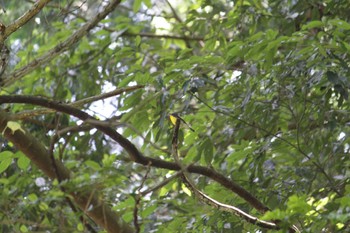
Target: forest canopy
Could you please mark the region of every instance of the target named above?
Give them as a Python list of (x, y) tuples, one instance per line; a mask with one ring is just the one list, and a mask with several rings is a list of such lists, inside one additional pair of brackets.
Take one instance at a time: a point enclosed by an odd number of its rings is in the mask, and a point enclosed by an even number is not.
[(36, 0), (0, 1), (0, 129), (1, 133), (0, 170), (0, 232), (7, 232), (312, 232), (350, 232), (349, 124), (350, 6), (349, 1), (203, 0), (180, 1), (128, 0)]

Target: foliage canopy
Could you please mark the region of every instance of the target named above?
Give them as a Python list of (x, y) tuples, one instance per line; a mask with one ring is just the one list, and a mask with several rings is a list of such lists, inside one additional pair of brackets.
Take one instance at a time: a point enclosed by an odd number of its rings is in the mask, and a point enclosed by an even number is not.
[[(185, 1), (118, 0), (102, 1), (41, 0), (35, 1), (7, 1), (2, 7), (0, 30), (1, 71), (0, 124), (2, 146), (0, 154), (0, 222), (0, 232), (234, 232), (283, 232), (287, 229), (306, 232), (348, 232), (350, 228), (349, 125), (350, 26), (348, 1), (283, 1), (269, 0), (205, 1), (201, 0)], [(175, 111), (196, 131), (191, 131), (182, 123), (178, 135), (167, 117)], [(202, 193), (230, 207), (226, 209), (208, 203), (199, 197)], [(181, 162), (174, 160), (174, 135)], [(250, 221), (231, 206), (258, 219)], [(182, 176), (188, 176), (195, 189), (187, 186)]]

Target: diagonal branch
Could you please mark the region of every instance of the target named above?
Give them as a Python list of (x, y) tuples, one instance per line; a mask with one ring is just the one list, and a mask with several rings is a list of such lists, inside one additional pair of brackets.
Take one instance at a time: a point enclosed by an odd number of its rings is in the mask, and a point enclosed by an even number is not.
[[(99, 95), (88, 97), (68, 104), (69, 106), (80, 107), (86, 104), (105, 99), (122, 94), (123, 93), (135, 90), (137, 90), (144, 87), (143, 85), (136, 85), (134, 86), (127, 87), (121, 88), (119, 88), (109, 92), (103, 93)], [(27, 118), (45, 114), (53, 113), (54, 111), (53, 109), (49, 109), (45, 108), (47, 109), (40, 109), (23, 111), (18, 113), (14, 116), (14, 119), (18, 120), (22, 120)]]
[(34, 4), (31, 9), (30, 9), (20, 17), (7, 27), (2, 35), (0, 35), (0, 43), (2, 43), (14, 32), (24, 25), (36, 15), (40, 12), (45, 5), (51, 1), (52, 0), (40, 0), (35, 3)]
[[(124, 148), (129, 155), (132, 161), (146, 166), (151, 162), (151, 166), (161, 168), (172, 170), (182, 170), (178, 164), (150, 157), (144, 156), (135, 146), (135, 145), (121, 135), (113, 128), (107, 125), (97, 123), (99, 121), (88, 114), (80, 110), (65, 104), (62, 104), (55, 101), (45, 99), (40, 97), (26, 96), (4, 96), (0, 96), (0, 104), (5, 103), (24, 103), (37, 105), (53, 109), (73, 116), (92, 125), (97, 129), (106, 134)], [(212, 169), (206, 167), (195, 165), (191, 165), (186, 169), (190, 172), (204, 175), (214, 180), (230, 190), (248, 202), (252, 206), (259, 211), (263, 213), (269, 210), (269, 209), (249, 192), (242, 187), (226, 177)]]
[[(191, 178), (187, 169), (189, 169), (180, 161), (178, 154), (178, 134), (180, 126), (181, 121), (177, 119), (174, 129), (173, 133), (172, 146), (172, 154), (176, 163), (181, 167), (181, 171), (182, 173), (180, 177), (187, 188), (189, 188), (196, 198), (209, 205), (222, 211), (228, 212), (234, 214), (250, 223), (254, 224), (263, 228), (270, 229), (281, 229), (276, 223), (262, 220), (253, 216), (234, 206), (229, 205), (221, 203), (205, 194), (196, 188), (194, 182)], [(301, 232), (294, 226), (290, 228), (290, 232)]]
[(96, 14), (96, 16), (86, 23), (78, 30), (72, 35), (64, 41), (58, 44), (53, 48), (43, 55), (35, 59), (25, 66), (16, 70), (10, 74), (6, 77), (4, 77), (5, 80), (0, 85), (1, 86), (8, 86), (19, 80), (23, 77), (42, 65), (49, 62), (68, 49), (82, 38), (93, 28), (111, 12), (120, 4), (121, 0), (115, 0), (108, 3), (101, 13)]
[[(6, 139), (10, 141), (20, 150), (41, 170), (49, 177), (53, 179), (57, 178), (57, 175), (50, 159), (49, 152), (42, 143), (26, 131), (20, 129), (13, 132), (12, 130), (8, 128), (8, 123), (11, 119), (10, 115), (0, 109), (0, 131)], [(95, 191), (86, 189), (84, 192), (71, 192), (70, 194), (79, 207), (96, 223), (105, 229), (109, 233), (129, 233), (133, 232), (133, 229), (125, 223), (119, 215), (112, 211), (112, 209), (105, 203), (101, 199)], [(60, 160), (55, 160), (56, 169), (59, 174), (61, 179), (65, 180), (69, 179), (71, 175), (70, 172), (63, 164)], [(87, 211), (86, 206), (91, 207)]]

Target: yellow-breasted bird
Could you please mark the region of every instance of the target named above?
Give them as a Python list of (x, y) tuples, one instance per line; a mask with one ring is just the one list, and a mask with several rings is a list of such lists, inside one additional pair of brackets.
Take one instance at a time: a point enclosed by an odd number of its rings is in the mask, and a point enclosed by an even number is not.
[(188, 125), (177, 113), (173, 113), (169, 114), (169, 116), (170, 120), (174, 126), (175, 124), (176, 126), (176, 122), (179, 120), (185, 124), (191, 131), (195, 132), (195, 130)]

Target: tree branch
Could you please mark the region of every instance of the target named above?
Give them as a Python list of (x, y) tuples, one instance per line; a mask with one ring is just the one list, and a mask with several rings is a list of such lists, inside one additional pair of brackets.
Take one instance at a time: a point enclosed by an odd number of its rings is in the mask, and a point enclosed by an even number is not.
[(30, 20), (37, 14), (41, 11), (44, 6), (52, 0), (40, 0), (35, 3), (34, 4), (31, 9), (30, 9), (20, 17), (7, 27), (2, 35), (0, 33), (0, 43), (2, 43), (14, 32), (24, 25)]
[[(20, 150), (41, 170), (49, 177), (52, 179), (58, 178), (52, 164), (49, 154), (49, 151), (34, 137), (25, 131), (17, 130), (13, 132), (8, 128), (7, 124), (11, 119), (10, 115), (0, 109), (0, 130), (5, 138), (10, 141)], [(111, 210), (109, 206), (102, 202), (101, 198), (91, 189), (83, 192), (71, 192), (70, 194), (79, 207), (86, 212), (86, 214), (98, 224), (110, 233), (130, 233), (134, 230), (128, 226), (121, 218), (121, 217)], [(61, 179), (66, 180), (70, 178), (70, 171), (64, 166), (60, 160), (55, 160), (56, 167)], [(86, 206), (94, 207), (86, 210)]]
[(19, 80), (24, 76), (28, 74), (40, 66), (52, 60), (60, 54), (70, 48), (74, 44), (82, 38), (103, 19), (111, 12), (120, 4), (121, 0), (115, 0), (108, 3), (101, 13), (96, 14), (96, 16), (86, 23), (78, 30), (72, 35), (64, 41), (60, 43), (43, 55), (35, 59), (25, 66), (16, 70), (4, 78), (4, 81), (0, 85), (5, 87), (10, 85)]
[[(169, 162), (154, 158), (145, 156), (127, 139), (118, 133), (115, 129), (105, 125), (106, 124), (98, 124), (99, 121), (88, 114), (80, 110), (65, 104), (62, 104), (55, 101), (45, 99), (40, 97), (26, 96), (21, 96), (0, 96), (0, 104), (5, 103), (22, 103), (38, 105), (56, 110), (74, 116), (83, 121), (88, 120), (88, 123), (92, 125), (97, 129), (104, 133), (123, 147), (129, 155), (132, 161), (144, 165), (151, 163), (151, 166), (161, 168), (172, 170), (181, 170), (180, 166), (175, 163)], [(263, 213), (270, 209), (266, 206), (245, 189), (223, 175), (209, 168), (195, 165), (191, 165), (187, 168), (188, 172), (201, 174), (205, 176), (209, 177), (235, 193), (242, 198), (259, 211)]]
[[(98, 95), (85, 98), (68, 104), (69, 106), (80, 107), (86, 104), (105, 99), (122, 94), (122, 93), (131, 91), (139, 89), (145, 87), (142, 85), (137, 85), (133, 86), (116, 89), (112, 91)], [(47, 114), (55, 112), (53, 109), (49, 109), (45, 108), (46, 109), (40, 109), (28, 111), (24, 111), (17, 113), (14, 117), (14, 119), (18, 120), (22, 120), (27, 118), (45, 114)]]
[[(196, 187), (188, 172), (188, 167), (182, 164), (181, 160), (179, 159), (178, 152), (178, 134), (181, 122), (180, 120), (177, 120), (174, 129), (173, 133), (172, 146), (172, 154), (176, 163), (180, 166), (181, 170), (181, 176), (182, 180), (186, 187), (190, 189), (194, 196), (203, 202), (222, 211), (228, 212), (234, 214), (248, 222), (267, 229), (281, 229), (276, 223), (262, 220), (249, 214), (234, 206), (224, 204), (210, 197), (199, 190)], [(290, 228), (290, 232), (301, 232), (294, 226)]]

